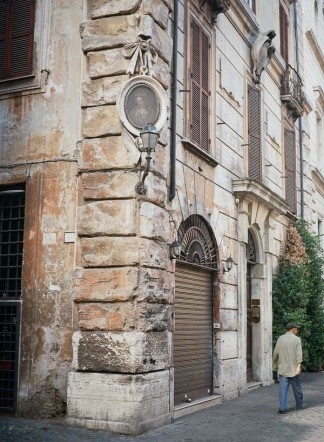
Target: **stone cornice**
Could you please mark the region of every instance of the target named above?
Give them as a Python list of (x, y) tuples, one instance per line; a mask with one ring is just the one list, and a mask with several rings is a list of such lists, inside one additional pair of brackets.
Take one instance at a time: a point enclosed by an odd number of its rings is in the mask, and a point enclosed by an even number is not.
[(308, 29), (305, 34), (312, 49), (316, 57), (322, 70), (324, 71), (324, 54), (322, 49), (318, 43), (317, 39), (313, 31), (314, 30)]
[[(252, 45), (252, 43), (255, 38), (260, 32), (260, 30), (255, 16), (248, 5), (245, 0), (232, 0), (230, 8), (226, 15), (231, 23), (243, 39), (248, 45), (250, 48)], [(236, 21), (237, 18), (240, 22), (242, 24), (248, 33), (243, 33), (239, 25)], [(235, 16), (232, 16), (234, 12)]]
[(269, 209), (273, 210), (275, 216), (282, 214), (287, 214), (289, 207), (285, 200), (275, 193), (270, 189), (263, 184), (255, 180), (247, 178), (246, 179), (234, 180), (232, 181), (234, 195), (239, 199), (244, 199), (251, 202), (258, 201), (264, 205)]

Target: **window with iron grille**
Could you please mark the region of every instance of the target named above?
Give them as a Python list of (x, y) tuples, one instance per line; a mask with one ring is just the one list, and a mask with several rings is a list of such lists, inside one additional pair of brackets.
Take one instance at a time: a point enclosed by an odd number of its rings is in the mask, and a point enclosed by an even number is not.
[(18, 302), (2, 302), (0, 301), (0, 411), (9, 412), (14, 412), (16, 409), (16, 401), (18, 365), (19, 345), (19, 327), (20, 305)]
[(248, 92), (248, 133), (249, 137), (248, 148), (249, 173), (249, 177), (256, 180), (261, 181), (262, 179), (262, 161), (261, 138), (261, 94), (259, 90), (249, 85)]
[(34, 21), (35, 15), (35, 0), (0, 0), (0, 80), (23, 77), (32, 74), (33, 48)]
[(16, 409), (16, 401), (18, 370), (19, 340), (19, 326), (20, 308), (23, 243), (25, 196), (24, 189), (18, 186), (0, 188), (0, 411), (14, 412)]
[(284, 134), (285, 152), (285, 198), (287, 202), (292, 213), (296, 213), (296, 158), (295, 139), (295, 135), (294, 131), (289, 129), (285, 128)]
[(21, 295), (21, 280), (22, 268), (23, 246), (24, 218), (24, 209), (25, 205), (24, 200), (25, 195), (23, 189), (16, 188), (8, 189), (0, 188), (0, 299), (19, 299)]
[(205, 151), (209, 151), (210, 145), (210, 93), (209, 89), (210, 85), (210, 40), (209, 36), (203, 27), (195, 20), (191, 17), (190, 42), (190, 141)]

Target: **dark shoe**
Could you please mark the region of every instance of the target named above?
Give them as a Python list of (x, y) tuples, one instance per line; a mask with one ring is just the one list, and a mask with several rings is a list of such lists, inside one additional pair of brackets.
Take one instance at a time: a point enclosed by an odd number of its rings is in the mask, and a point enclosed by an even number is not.
[(297, 407), (296, 406), (296, 410), (303, 410), (307, 408), (307, 405), (305, 404), (301, 405), (303, 406)]
[(287, 410), (280, 410), (279, 408), (278, 412), (279, 414), (283, 414), (287, 413)]

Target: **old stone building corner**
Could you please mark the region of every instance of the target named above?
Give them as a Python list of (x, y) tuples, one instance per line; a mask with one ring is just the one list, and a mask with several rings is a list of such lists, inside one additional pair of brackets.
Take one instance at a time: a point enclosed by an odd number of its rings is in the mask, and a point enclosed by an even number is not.
[(31, 418), (66, 416), (67, 423), (135, 435), (172, 421), (178, 417), (247, 393), (250, 388), (272, 384), (272, 286), (289, 222), (304, 218), (312, 233), (323, 234), (324, 196), (324, 10), (320, 1), (264, 0), (98, 0), (78, 2), (48, 0), (0, 1), (0, 411)]

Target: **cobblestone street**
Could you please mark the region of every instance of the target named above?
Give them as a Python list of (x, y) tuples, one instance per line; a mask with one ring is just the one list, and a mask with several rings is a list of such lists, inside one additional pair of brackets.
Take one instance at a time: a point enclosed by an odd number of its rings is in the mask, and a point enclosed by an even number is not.
[(226, 402), (222, 404), (181, 418), (170, 424), (136, 437), (116, 435), (105, 431), (99, 431), (70, 427), (59, 421), (39, 421), (23, 419), (18, 419), (0, 416), (0, 440), (4, 442), (18, 442), (22, 441), (45, 442), (107, 441), (116, 442), (208, 442), (216, 441), (237, 442), (254, 442), (269, 441), (286, 442), (290, 440), (297, 442), (309, 441), (314, 442), (322, 442), (324, 438), (324, 373), (302, 373), (302, 382), (304, 395), (308, 408), (302, 411), (295, 411), (293, 395), (291, 389), (289, 395), (289, 412), (284, 415), (277, 415), (278, 401), (278, 384), (250, 391), (248, 395)]

